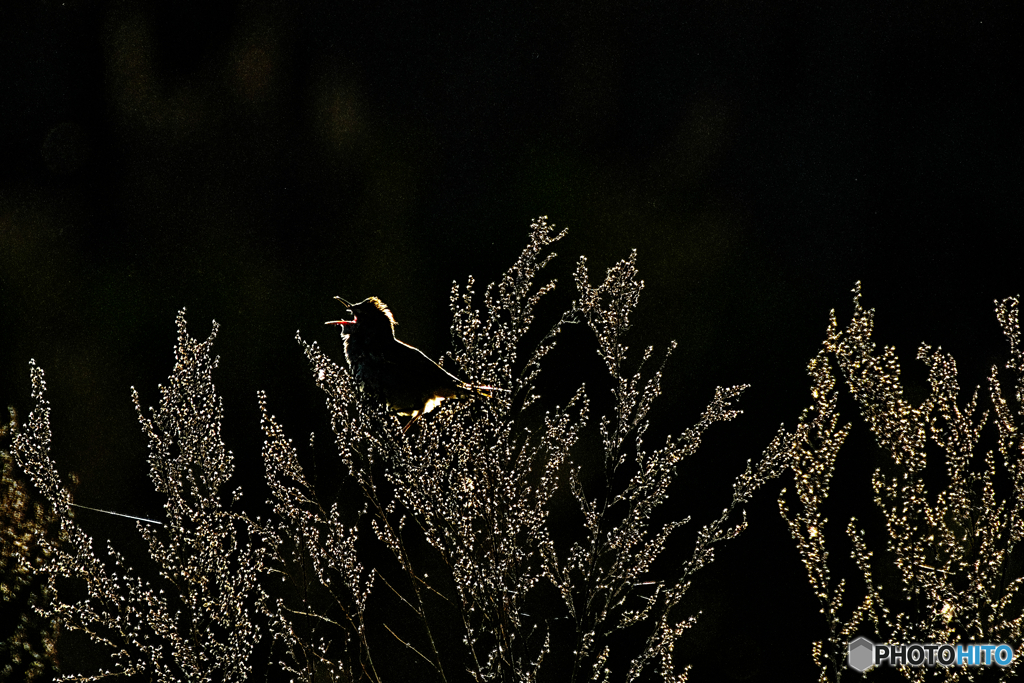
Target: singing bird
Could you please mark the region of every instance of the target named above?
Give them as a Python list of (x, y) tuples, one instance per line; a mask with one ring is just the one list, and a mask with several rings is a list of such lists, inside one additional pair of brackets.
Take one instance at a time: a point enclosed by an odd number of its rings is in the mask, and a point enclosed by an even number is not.
[(405, 431), (424, 414), (429, 413), (445, 398), (465, 398), (475, 395), (490, 397), (495, 387), (467, 383), (446, 371), (417, 348), (397, 339), (394, 332), (395, 320), (389, 308), (376, 296), (352, 305), (341, 297), (334, 297), (345, 306), (350, 319), (327, 321), (326, 325), (341, 325), (345, 356), (351, 373), (362, 390), (369, 390), (381, 398), (400, 415), (412, 417), (402, 431)]

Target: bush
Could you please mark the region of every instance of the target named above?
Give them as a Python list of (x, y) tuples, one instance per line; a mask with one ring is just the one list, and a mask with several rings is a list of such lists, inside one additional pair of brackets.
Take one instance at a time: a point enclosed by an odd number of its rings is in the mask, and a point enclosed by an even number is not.
[[(138, 416), (149, 443), (150, 478), (165, 502), (163, 523), (137, 522), (153, 566), (137, 572), (111, 547), (102, 558), (73, 516), (71, 499), (49, 455), (48, 407), (42, 370), (32, 366), (35, 407), (13, 446), (18, 460), (60, 519), (59, 542), (45, 545), (48, 559), (39, 569), (54, 597), (42, 612), (110, 651), (110, 670), (72, 673), (76, 680), (115, 674), (145, 674), (154, 680), (243, 681), (253, 672), (255, 647), (261, 638), (276, 643), (272, 663), (298, 681), (384, 680), (393, 673), (392, 660), (406, 654), (420, 664), (420, 678), (527, 681), (554, 667), (559, 678), (587, 680), (614, 680), (640, 680), (656, 673), (666, 680), (685, 680), (687, 669), (672, 650), (678, 636), (696, 620), (679, 607), (695, 573), (713, 560), (715, 546), (746, 528), (740, 508), (760, 486), (783, 471), (795, 436), (781, 432), (757, 464), (748, 463), (720, 516), (701, 528), (682, 566), (655, 565), (686, 518), (664, 518), (678, 464), (697, 450), (708, 427), (736, 416), (735, 402), (745, 387), (718, 388), (696, 425), (648, 450), (644, 441), (669, 349), (657, 370), (648, 370), (653, 348), (631, 362), (624, 341), (643, 283), (637, 277), (635, 253), (610, 269), (601, 285), (589, 285), (585, 259), (578, 262), (575, 301), (530, 351), (526, 347), (540, 302), (556, 283), (535, 284), (560, 235), (542, 218), (532, 225), (528, 247), (498, 282), (485, 288), (482, 312), (472, 283), (452, 291), (454, 352), (447, 359), (458, 375), (507, 390), (488, 400), (449, 402), (404, 434), (399, 420), (374, 398), (359, 393), (346, 369), (300, 338), (317, 384), (325, 394), (337, 450), (348, 479), (331, 484), (360, 498), (322, 505), (302, 466), (300, 455), (260, 395), (272, 519), (264, 521), (245, 510), (240, 490), (227, 491), (235, 461), (221, 439), (222, 406), (212, 381), (214, 329), (204, 342), (189, 337), (183, 311), (179, 314), (175, 365), (157, 409), (145, 414), (133, 389)], [(572, 456), (590, 423), (590, 398), (582, 385), (563, 406), (545, 405), (537, 386), (546, 358), (567, 325), (586, 325), (593, 333), (614, 394), (613, 411), (595, 421), (603, 454), (604, 476), (584, 477)]]
[[(221, 438), (223, 409), (212, 380), (217, 324), (203, 342), (189, 336), (183, 311), (179, 314), (175, 364), (156, 409), (143, 410), (135, 390), (132, 397), (149, 447), (149, 477), (165, 505), (162, 520), (136, 520), (147, 549), (145, 565), (136, 571), (114, 547), (101, 554), (74, 517), (72, 498), (50, 455), (49, 409), (42, 370), (31, 364), (34, 407), (24, 425), (10, 421), (11, 453), (46, 502), (32, 505), (4, 450), (4, 599), (23, 615), (2, 643), (12, 662), (0, 676), (43, 677), (54, 671), (57, 626), (86, 634), (109, 658), (109, 667), (65, 674), (76, 681), (126, 674), (159, 681), (295, 680), (313, 682), (415, 679), (494, 681), (584, 681), (686, 680), (690, 668), (675, 644), (698, 617), (683, 601), (696, 574), (714, 560), (716, 546), (746, 529), (744, 506), (758, 489), (790, 467), (795, 475), (795, 501), (783, 490), (778, 502), (826, 621), (810, 652), (824, 682), (843, 677), (848, 641), (860, 634), (888, 643), (1005, 643), (1024, 648), (1024, 608), (1019, 543), (1024, 536), (1023, 383), (1018, 297), (997, 302), (997, 317), (1010, 344), (1011, 386), (993, 366), (987, 395), (992, 409), (979, 414), (979, 392), (961, 405), (955, 361), (949, 354), (922, 344), (917, 356), (928, 368), (930, 391), (917, 406), (906, 398), (894, 349), (874, 350), (873, 311), (862, 308), (857, 285), (852, 322), (841, 330), (833, 314), (823, 348), (809, 364), (812, 402), (790, 433), (782, 427), (759, 459), (739, 474), (721, 514), (691, 534), (693, 545), (685, 548), (677, 531), (691, 520), (669, 505), (680, 464), (696, 452), (711, 425), (733, 419), (744, 386), (717, 389), (695, 425), (651, 448), (645, 440), (671, 346), (652, 369), (653, 348), (632, 359), (625, 343), (641, 289), (635, 253), (610, 268), (600, 284), (591, 285), (584, 258), (576, 267), (574, 300), (559, 317), (537, 314), (555, 283), (537, 284), (559, 234), (542, 218), (533, 224), (527, 247), (501, 279), (478, 294), (472, 280), (451, 290), (453, 343), (446, 366), (470, 382), (500, 387), (491, 398), (447, 402), (409, 429), (375, 397), (361, 392), (345, 367), (299, 337), (330, 417), (339, 476), (319, 483), (305, 469), (324, 454), (299, 452), (269, 408), (276, 398), (259, 393), (269, 517), (257, 516), (232, 481), (235, 459)], [(877, 516), (845, 523), (861, 597), (850, 602), (849, 568), (828, 558), (826, 504), (840, 451), (854, 427), (839, 420), (840, 399), (856, 404), (883, 458), (871, 481)], [(596, 397), (578, 385), (559, 406), (546, 399), (542, 375), (569, 327), (591, 331), (611, 395), (605, 415), (591, 419)], [(902, 668), (886, 670), (912, 680), (1008, 678), (1017, 673), (1016, 658), (1009, 668)], [(848, 399), (836, 388), (838, 375), (847, 382)], [(537, 332), (538, 317), (555, 321)]]
[[(927, 366), (930, 392), (916, 407), (906, 398), (895, 348), (887, 347), (877, 354), (873, 340), (874, 310), (862, 308), (858, 282), (852, 321), (840, 330), (833, 311), (822, 351), (809, 363), (813, 403), (800, 420), (810, 427), (807, 440), (794, 452), (793, 463), (799, 507), (795, 515), (783, 496), (779, 502), (826, 620), (827, 637), (813, 644), (812, 653), (822, 681), (838, 681), (846, 670), (847, 644), (859, 633), (870, 633), (878, 643), (1006, 643), (1019, 653), (1024, 645), (1024, 603), (1018, 545), (1024, 537), (1024, 462), (1021, 446), (1024, 355), (1021, 347), (1018, 297), (996, 302), (996, 315), (1011, 348), (1008, 368), (1014, 376), (1008, 392), (996, 366), (990, 368), (988, 397), (993, 408), (978, 415), (979, 390), (962, 406), (956, 364), (951, 355), (922, 343), (916, 357)], [(850, 610), (846, 578), (835, 584), (825, 542), (827, 521), (824, 512), (838, 453), (851, 428), (839, 423), (834, 366), (839, 370), (884, 459), (872, 476), (873, 500), (881, 514), (884, 548), (856, 517), (849, 520), (845, 530), (852, 544), (851, 554), (865, 587), (861, 601)], [(906, 679), (1007, 680), (1017, 674), (1019, 658), (1007, 667), (899, 667)], [(982, 436), (991, 429), (995, 448), (985, 448)]]

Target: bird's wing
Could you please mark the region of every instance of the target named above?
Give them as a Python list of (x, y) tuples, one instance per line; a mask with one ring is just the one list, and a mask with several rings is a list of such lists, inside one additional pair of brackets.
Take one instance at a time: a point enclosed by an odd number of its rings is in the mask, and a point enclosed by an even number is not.
[(418, 356), (422, 361), (417, 363), (417, 365), (433, 376), (440, 378), (444, 377), (458, 384), (463, 384), (462, 380), (446, 370), (419, 349), (403, 342), (399, 342), (400, 346), (405, 350), (402, 352), (410, 356)]
[[(419, 362), (415, 365), (422, 370), (420, 376), (425, 380), (430, 380), (440, 386), (446, 379), (454, 385), (454, 391), (448, 397), (467, 396), (473, 393), (490, 398), (494, 392), (509, 392), (509, 390), (493, 386), (473, 384), (459, 378), (440, 366), (419, 349), (400, 341), (396, 340), (400, 346), (406, 349), (400, 352), (410, 357), (414, 355), (419, 356), (424, 362)], [(407, 363), (412, 366), (413, 361)]]
[(396, 354), (402, 356), (395, 359), (399, 366), (409, 372), (417, 386), (428, 386), (437, 391), (437, 395), (448, 397), (452, 397), (465, 395), (465, 382), (447, 371), (420, 350), (403, 342), (397, 340), (398, 344), (393, 347)]

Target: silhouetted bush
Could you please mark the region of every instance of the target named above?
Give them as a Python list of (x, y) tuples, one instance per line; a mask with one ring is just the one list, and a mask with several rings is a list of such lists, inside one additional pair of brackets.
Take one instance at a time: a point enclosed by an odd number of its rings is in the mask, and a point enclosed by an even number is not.
[[(56, 623), (38, 613), (35, 609), (49, 600), (47, 585), (38, 570), (49, 561), (48, 547), (43, 541), (51, 541), (57, 518), (39, 502), (33, 500), (26, 482), (15, 470), (14, 458), (9, 450), (0, 448), (0, 604), (5, 617), (0, 624), (0, 681), (34, 681), (48, 678), (56, 669)], [(0, 439), (5, 440), (18, 433), (17, 414), (12, 408), (9, 421), (0, 428)]]
[[(813, 406), (804, 413), (801, 421), (811, 427), (808, 440), (794, 454), (793, 464), (799, 508), (792, 514), (783, 495), (779, 503), (826, 619), (828, 637), (813, 644), (813, 657), (823, 681), (837, 681), (846, 669), (847, 645), (856, 635), (873, 634), (878, 643), (1006, 643), (1019, 654), (1024, 643), (1024, 604), (1018, 544), (1024, 537), (1024, 454), (1021, 449), (1024, 354), (1021, 347), (1018, 297), (996, 302), (997, 318), (1011, 347), (1007, 368), (1014, 374), (1009, 392), (994, 365), (989, 376), (990, 411), (979, 412), (978, 390), (961, 406), (956, 365), (951, 355), (922, 343), (916, 357), (928, 367), (929, 394), (916, 406), (906, 399), (895, 349), (887, 346), (878, 354), (873, 340), (874, 310), (862, 308), (858, 282), (852, 321), (840, 330), (833, 311), (823, 348), (810, 364)], [(825, 543), (826, 519), (823, 512), (839, 452), (851, 425), (840, 426), (833, 367), (837, 367), (886, 460), (872, 475), (873, 498), (884, 523), (884, 545), (853, 517), (845, 527), (865, 589), (859, 602), (849, 600), (850, 585), (844, 577), (836, 584)], [(898, 667), (908, 680), (1004, 680), (1016, 676), (1019, 658), (1007, 667)], [(995, 429), (994, 449), (983, 447), (983, 430)]]
[[(930, 371), (931, 394), (917, 407), (905, 400), (894, 350), (873, 351), (872, 312), (861, 308), (858, 287), (853, 322), (841, 331), (833, 317), (823, 348), (810, 364), (812, 403), (790, 433), (782, 427), (757, 461), (748, 461), (720, 515), (693, 533), (693, 547), (679, 548), (680, 505), (667, 506), (680, 463), (697, 452), (709, 427), (736, 417), (735, 403), (745, 387), (718, 388), (694, 426), (648, 447), (649, 419), (672, 347), (652, 369), (653, 348), (630, 358), (625, 342), (641, 290), (634, 253), (608, 270), (601, 284), (591, 285), (583, 258), (575, 271), (575, 299), (546, 332), (537, 332), (538, 307), (555, 282), (537, 283), (559, 234), (541, 218), (532, 225), (528, 245), (510, 269), (480, 295), (471, 280), (451, 293), (453, 343), (447, 368), (469, 381), (502, 388), (490, 398), (447, 402), (409, 429), (375, 397), (361, 392), (345, 367), (299, 337), (330, 416), (335, 452), (301, 454), (269, 409), (278, 398), (259, 394), (270, 518), (257, 517), (230, 485), (235, 461), (221, 439), (222, 408), (212, 380), (215, 327), (205, 342), (190, 337), (181, 311), (173, 370), (156, 409), (144, 411), (133, 389), (138, 418), (149, 443), (150, 480), (164, 502), (162, 521), (138, 520), (150, 563), (137, 571), (111, 546), (99, 553), (72, 513), (72, 499), (49, 454), (49, 412), (42, 369), (31, 366), (34, 406), (25, 424), (13, 430), (12, 453), (53, 512), (31, 507), (5, 464), (5, 594), (25, 596), (24, 624), (5, 646), (25, 648), (29, 675), (52, 668), (55, 624), (83, 633), (109, 653), (109, 668), (66, 674), (76, 681), (131, 673), (156, 681), (244, 681), (258, 671), (306, 682), (396, 679), (415, 666), (417, 679), (495, 681), (589, 681), (685, 680), (690, 668), (675, 644), (698, 616), (682, 603), (695, 575), (713, 561), (716, 546), (747, 528), (743, 505), (768, 481), (793, 467), (799, 506), (778, 500), (826, 619), (827, 635), (811, 648), (823, 682), (842, 676), (848, 640), (865, 632), (891, 642), (990, 642), (1022, 647), (1021, 574), (1015, 548), (1024, 535), (1024, 468), (1021, 457), (1022, 356), (1016, 298), (998, 303), (997, 314), (1011, 345), (1012, 397), (993, 368), (990, 380), (991, 413), (977, 414), (978, 395), (960, 407), (955, 365), (949, 355), (922, 345), (919, 355)], [(890, 464), (873, 474), (874, 497), (888, 535), (883, 549), (855, 518), (847, 526), (856, 565), (867, 584), (863, 599), (851, 608), (845, 579), (835, 583), (825, 544), (825, 506), (838, 454), (852, 427), (839, 424), (835, 366)], [(592, 418), (592, 396), (580, 385), (561, 406), (544, 400), (541, 379), (549, 356), (569, 325), (590, 329), (613, 396), (607, 414)], [(1012, 676), (1017, 665), (1004, 670), (901, 668), (910, 680)], [(934, 448), (944, 456), (945, 478), (939, 495), (929, 494), (927, 464)], [(313, 456), (340, 464), (338, 479), (318, 483), (306, 473)], [(582, 447), (599, 449), (600, 472), (581, 473)], [(982, 429), (994, 425), (996, 450), (980, 449)], [(896, 569), (876, 579), (880, 554)]]
[[(111, 547), (102, 558), (71, 512), (71, 499), (49, 455), (48, 407), (42, 370), (31, 367), (35, 407), (13, 447), (19, 462), (60, 519), (59, 543), (44, 544), (47, 560), (39, 568), (54, 596), (41, 613), (87, 635), (110, 652), (110, 669), (79, 676), (144, 673), (156, 680), (244, 680), (252, 672), (254, 647), (262, 639), (277, 642), (273, 663), (301, 681), (383, 679), (390, 652), (405, 650), (442, 681), (468, 673), (473, 680), (535, 680), (554, 650), (571, 665), (572, 680), (611, 680), (611, 658), (628, 666), (615, 679), (636, 680), (655, 670), (667, 679), (683, 680), (686, 670), (673, 654), (673, 643), (696, 619), (678, 606), (695, 573), (712, 561), (714, 545), (743, 531), (745, 520), (732, 520), (758, 487), (785, 469), (787, 437), (782, 432), (757, 464), (749, 464), (721, 515), (700, 530), (687, 562), (664, 575), (653, 570), (673, 534), (689, 518), (659, 521), (680, 461), (696, 451), (707, 428), (738, 414), (732, 406), (745, 387), (718, 389), (696, 425), (650, 451), (645, 445), (649, 412), (660, 391), (663, 366), (648, 371), (652, 348), (631, 362), (624, 342), (641, 289), (633, 255), (610, 269), (601, 285), (591, 286), (583, 258), (576, 270), (577, 299), (532, 350), (524, 349), (540, 300), (555, 284), (535, 284), (558, 236), (543, 218), (532, 226), (528, 247), (499, 281), (485, 288), (482, 311), (472, 283), (452, 290), (454, 369), (465, 378), (505, 388), (494, 399), (445, 405), (408, 432), (374, 397), (360, 394), (347, 371), (313, 345), (302, 342), (316, 382), (326, 395), (337, 450), (349, 482), (336, 482), (362, 498), (324, 506), (307, 479), (295, 448), (260, 396), (273, 520), (263, 522), (244, 511), (240, 490), (226, 491), (235, 462), (220, 437), (222, 406), (212, 382), (211, 346), (218, 328), (202, 343), (187, 335), (184, 313), (179, 314), (175, 366), (157, 408), (147, 417), (132, 390), (141, 425), (149, 441), (150, 477), (165, 502), (163, 523), (138, 522), (154, 567), (138, 573)], [(566, 324), (590, 327), (614, 390), (614, 412), (595, 421), (603, 451), (604, 475), (588, 488), (571, 453), (590, 422), (590, 399), (581, 385), (564, 406), (545, 405), (537, 385), (544, 362)], [(579, 512), (555, 523), (553, 501), (562, 489)], [(385, 613), (384, 604), (398, 605), (406, 614)]]

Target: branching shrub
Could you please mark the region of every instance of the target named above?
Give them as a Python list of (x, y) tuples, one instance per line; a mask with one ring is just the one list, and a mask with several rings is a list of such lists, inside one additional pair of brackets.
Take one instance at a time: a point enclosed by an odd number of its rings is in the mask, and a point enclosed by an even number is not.
[[(1018, 545), (1024, 536), (1024, 464), (1021, 439), (1024, 359), (1019, 330), (1019, 298), (1013, 297), (996, 303), (997, 318), (1010, 345), (1008, 368), (1014, 375), (1008, 391), (995, 365), (988, 376), (991, 411), (979, 412), (978, 390), (962, 405), (956, 366), (951, 354), (922, 344), (916, 357), (928, 367), (929, 395), (916, 407), (905, 396), (895, 349), (886, 346), (879, 354), (872, 339), (874, 312), (861, 306), (859, 284), (855, 290), (853, 319), (845, 329), (839, 328), (833, 311), (823, 349), (810, 364), (813, 405), (804, 415), (809, 437), (795, 452), (793, 465), (800, 508), (793, 514), (782, 497), (780, 504), (827, 622), (828, 638), (814, 644), (813, 655), (823, 681), (838, 680), (844, 671), (847, 643), (859, 631), (871, 630), (882, 643), (1007, 643), (1019, 654), (1024, 646), (1024, 605)], [(875, 470), (871, 483), (886, 533), (884, 550), (868, 536), (857, 519), (851, 519), (846, 530), (853, 544), (852, 555), (867, 587), (861, 603), (852, 610), (844, 609), (847, 581), (832, 582), (825, 544), (823, 506), (828, 495), (836, 456), (851, 427), (838, 425), (832, 363), (837, 366), (878, 446), (891, 462)], [(1017, 657), (1009, 667), (992, 669), (900, 667), (906, 679), (976, 680), (980, 675), (1007, 680), (1017, 674)], [(983, 431), (995, 427), (995, 450), (981, 447)], [(881, 560), (895, 569), (884, 582), (876, 577)]]
[[(46, 539), (51, 541), (57, 518), (39, 502), (34, 500), (26, 483), (16, 470), (13, 456), (7, 448), (0, 448), (0, 610), (6, 616), (0, 625), (0, 681), (33, 681), (48, 678), (56, 669), (56, 642), (57, 630), (55, 622), (40, 615), (36, 610), (47, 605), (50, 594), (38, 571), (50, 559), (47, 547), (40, 542)], [(0, 428), (0, 439), (5, 447), (9, 438), (18, 433), (17, 415), (12, 407), (9, 422)]]
[(32, 365), (33, 396), (36, 402), (24, 430), (15, 435), (14, 448), (18, 461), (54, 510), (61, 524), (57, 544), (43, 543), (50, 559), (40, 567), (55, 598), (43, 613), (71, 629), (80, 631), (110, 652), (110, 668), (89, 674), (67, 674), (71, 680), (93, 680), (112, 675), (146, 674), (156, 681), (244, 681), (251, 670), (251, 655), (259, 634), (252, 613), (264, 596), (256, 578), (263, 572), (264, 548), (248, 518), (229, 509), (220, 492), (232, 473), (232, 456), (220, 439), (221, 403), (213, 388), (211, 373), (217, 361), (209, 355), (216, 327), (208, 340), (200, 342), (188, 337), (183, 313), (178, 315), (178, 343), (175, 350), (175, 368), (150, 419), (145, 416), (133, 389), (133, 397), (142, 427), (149, 439), (150, 476), (157, 492), (164, 497), (164, 523), (137, 522), (159, 578), (154, 584), (124, 562), (123, 556), (108, 545), (105, 561), (95, 552), (93, 542), (74, 518), (70, 494), (63, 485), (50, 454), (49, 404), (45, 398), (44, 371)]
[[(454, 352), (449, 357), (463, 378), (508, 389), (509, 395), (471, 405), (446, 406), (404, 436), (399, 420), (359, 394), (348, 373), (313, 344), (304, 344), (317, 384), (325, 392), (339, 454), (366, 501), (360, 520), (389, 551), (403, 575), (402, 583), (382, 581), (419, 626), (403, 630), (384, 619), (387, 632), (443, 681), (464, 667), (475, 680), (535, 681), (551, 652), (571, 653), (571, 680), (611, 680), (609, 661), (615, 648), (626, 649), (619, 631), (645, 632), (617, 680), (637, 680), (655, 672), (667, 680), (685, 680), (673, 656), (673, 644), (696, 617), (680, 613), (679, 604), (695, 573), (713, 559), (714, 545), (741, 532), (746, 521), (730, 522), (757, 488), (786, 467), (790, 437), (781, 433), (757, 464), (751, 464), (735, 484), (733, 499), (719, 517), (701, 530), (690, 559), (671, 578), (659, 577), (651, 571), (673, 532), (689, 518), (659, 523), (656, 513), (667, 499), (679, 462), (696, 451), (707, 428), (738, 414), (732, 406), (745, 387), (720, 388), (695, 426), (651, 452), (644, 447), (648, 413), (660, 391), (661, 370), (643, 371), (653, 352), (649, 347), (630, 375), (624, 341), (641, 288), (633, 255), (611, 268), (600, 286), (590, 286), (582, 258), (576, 273), (577, 300), (525, 358), (520, 355), (540, 300), (555, 284), (534, 285), (537, 275), (552, 256), (545, 251), (559, 237), (543, 219), (534, 224), (530, 244), (500, 281), (484, 290), (482, 311), (476, 309), (473, 282), (452, 292)], [(342, 525), (343, 511), (317, 504), (294, 451), (264, 400), (265, 460), (278, 514), (285, 518), (294, 546), (307, 548), (321, 584), (329, 587), (343, 622), (321, 616), (313, 622), (322, 634), (342, 628), (334, 637), (296, 637), (306, 613), (279, 602), (276, 622), (293, 655), (293, 670), (311, 682), (337, 642), (353, 643), (356, 665), (337, 670), (339, 678), (381, 678), (367, 626), (369, 593), (380, 572), (368, 570), (357, 557), (357, 527)], [(589, 418), (590, 400), (582, 385), (565, 405), (536, 414), (541, 365), (565, 325), (586, 323), (594, 333), (613, 388), (615, 412), (599, 420), (605, 467), (601, 491), (587, 491), (570, 456)], [(553, 532), (552, 500), (567, 483), (583, 522), (569, 546), (560, 548)], [(464, 654), (452, 664), (436, 633), (441, 614), (457, 614)], [(526, 605), (534, 594), (548, 594), (553, 587), (562, 607), (546, 602), (544, 616)], [(442, 577), (425, 570), (427, 564), (444, 569)]]
[[(472, 281), (451, 291), (453, 349), (447, 365), (470, 382), (501, 387), (492, 399), (448, 402), (408, 430), (375, 397), (360, 393), (346, 369), (300, 337), (316, 383), (324, 393), (343, 476), (322, 492), (307, 477), (302, 457), (269, 409), (272, 399), (259, 394), (272, 520), (263, 522), (242, 508), (240, 490), (226, 493), (235, 462), (221, 439), (222, 407), (212, 382), (214, 330), (206, 341), (192, 340), (179, 313), (175, 366), (157, 409), (147, 416), (132, 393), (149, 446), (150, 477), (165, 502), (162, 524), (138, 521), (153, 566), (139, 574), (111, 547), (102, 558), (72, 514), (72, 502), (49, 453), (49, 426), (42, 371), (32, 366), (35, 407), (13, 446), (20, 464), (55, 511), (61, 530), (40, 570), (55, 596), (45, 613), (110, 650), (110, 669), (71, 675), (86, 680), (113, 674), (143, 674), (154, 680), (241, 681), (251, 675), (258, 640), (267, 634), (274, 644), (271, 664), (299, 681), (382, 681), (395, 674), (395, 658), (410, 657), (423, 680), (533, 681), (549, 670), (552, 678), (574, 680), (685, 680), (688, 668), (673, 646), (697, 616), (680, 608), (693, 576), (714, 559), (715, 546), (746, 528), (743, 506), (760, 486), (783, 471), (804, 429), (778, 435), (758, 462), (748, 462), (720, 516), (701, 527), (681, 566), (661, 561), (676, 529), (689, 522), (666, 507), (680, 463), (696, 451), (710, 426), (736, 417), (735, 403), (745, 387), (719, 388), (695, 425), (652, 449), (645, 443), (669, 348), (659, 369), (649, 370), (653, 348), (631, 360), (625, 342), (643, 283), (637, 277), (635, 253), (610, 269), (601, 284), (591, 286), (583, 258), (576, 269), (576, 300), (530, 351), (527, 347), (540, 303), (555, 283), (536, 283), (559, 236), (545, 220), (537, 220), (519, 260), (479, 298)], [(604, 476), (583, 477), (576, 456), (590, 422), (591, 398), (581, 385), (562, 406), (543, 403), (540, 379), (546, 360), (566, 326), (586, 324), (592, 332), (612, 390), (611, 412), (595, 421)]]

